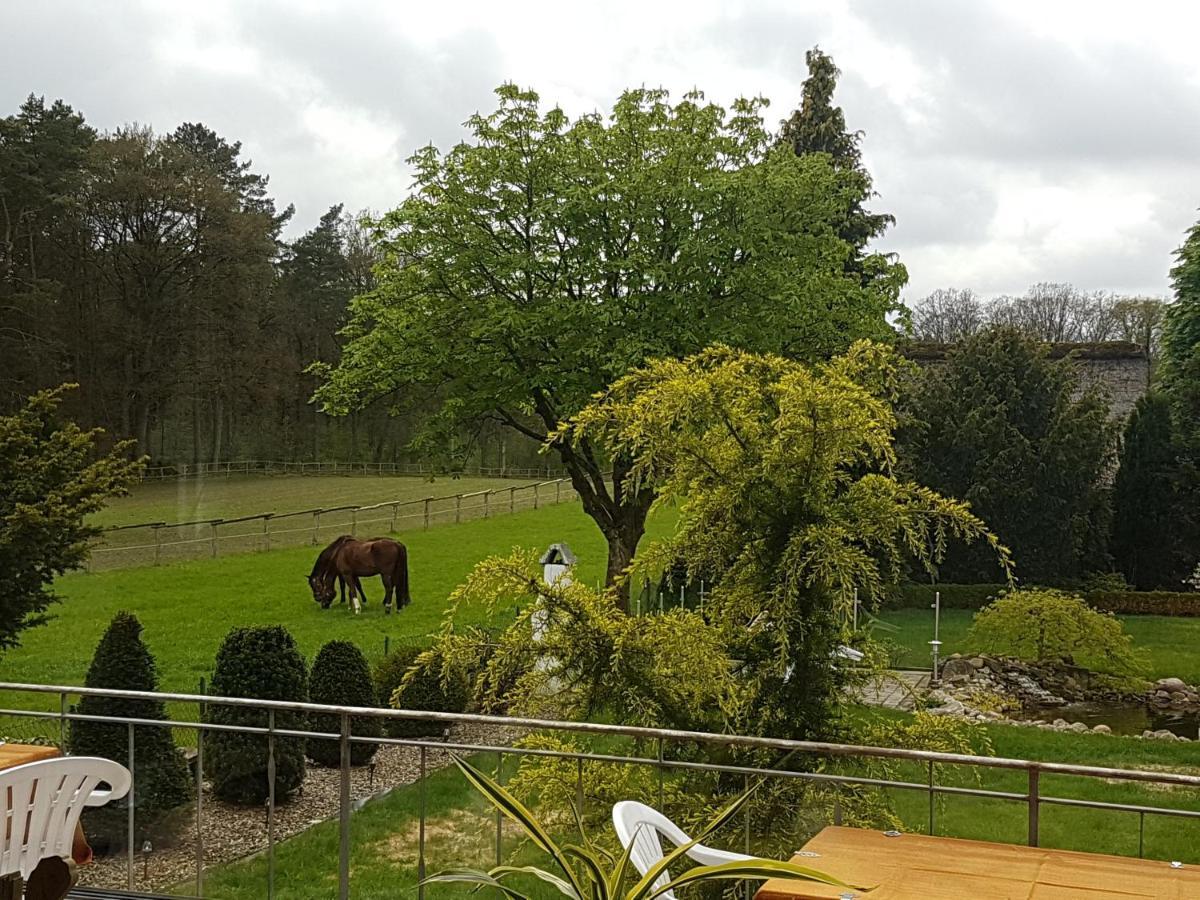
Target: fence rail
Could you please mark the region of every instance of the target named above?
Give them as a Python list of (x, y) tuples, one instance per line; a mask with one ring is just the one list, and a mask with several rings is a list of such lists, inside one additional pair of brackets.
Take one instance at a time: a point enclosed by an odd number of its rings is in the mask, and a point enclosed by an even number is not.
[[(583, 765), (598, 763), (649, 767), (657, 771), (660, 806), (664, 779), (670, 772), (705, 772), (748, 779), (800, 779), (834, 792), (832, 824), (842, 824), (841, 790), (854, 786), (916, 793), (929, 797), (927, 833), (938, 833), (935, 799), (939, 796), (972, 797), (1026, 806), (1026, 843), (1038, 847), (1040, 812), (1043, 807), (1068, 807), (1138, 816), (1138, 857), (1145, 855), (1145, 817), (1162, 816), (1193, 822), (1200, 820), (1200, 809), (1098, 801), (1048, 794), (1041, 785), (1046, 776), (1074, 776), (1115, 785), (1125, 783), (1200, 790), (1200, 776), (1176, 772), (1123, 769), (915, 750), (529, 718), (353, 707), (190, 694), (152, 693), (66, 686), (0, 682), (0, 697), (41, 695), (49, 709), (0, 708), (0, 715), (44, 721), (48, 740), (64, 743), (70, 722), (109, 722), (128, 730), (130, 758), (135, 758), (136, 727), (154, 727), (258, 735), (267, 741), (268, 771), (274, 770), (275, 742), (281, 738), (327, 739), (340, 743), (338, 898), (351, 897), (350, 838), (351, 814), (358, 807), (350, 800), (350, 744), (364, 743), (411, 748), (418, 752), (418, 787), (420, 791), (417, 880), (426, 876), (426, 808), (424, 780), (430, 773), (429, 752), (495, 753), (499, 771), (506, 756), (560, 759), (576, 762), (576, 796), (583, 801)], [(547, 730), (575, 736), (632, 738), (648, 756), (512, 746), (506, 743), (355, 736), (353, 724), (363, 718), (430, 721), (450, 725), (484, 725), (521, 734)], [(710, 762), (697, 757), (696, 748), (741, 748), (805, 754), (818, 759), (885, 759), (915, 763), (927, 776), (919, 780), (885, 779), (812, 768), (802, 770)], [(134, 719), (76, 713), (70, 701), (81, 696), (164, 702), (172, 712), (185, 705), (195, 708), (196, 718)], [(1008, 791), (953, 785), (937, 779), (938, 766), (1025, 773), (1025, 791)], [(338, 732), (276, 727), (277, 712), (333, 715), (339, 723)], [(207, 720), (207, 709), (218, 705), (258, 711), (262, 725), (217, 724)], [(275, 802), (272, 794), (266, 803), (268, 876), (264, 897), (274, 898)], [(204, 755), (201, 750), (196, 759), (195, 832), (199, 841), (203, 822)], [(128, 820), (126, 888), (139, 888), (132, 812)], [(203, 897), (206, 865), (203, 847), (196, 847), (193, 896)], [(502, 828), (496, 819), (496, 864), (501, 863)], [(744, 830), (745, 852), (751, 852), (749, 818)], [(424, 888), (413, 885), (419, 898)]]
[(529, 484), (443, 496), (285, 512), (267, 512), (227, 519), (209, 519), (177, 523), (157, 522), (108, 527), (92, 545), (87, 567), (89, 572), (215, 557), (225, 554), (269, 551), (276, 548), (318, 544), (344, 533), (360, 536), (364, 528), (392, 533), (404, 530), (427, 529), (434, 525), (456, 523), (576, 500), (577, 495), (569, 479), (561, 478)]
[(145, 467), (141, 477), (141, 481), (152, 481), (199, 477), (245, 475), (423, 475), (518, 478), (551, 478), (565, 475), (565, 470), (558, 466), (516, 467), (490, 467), (480, 466), (453, 468), (426, 463), (323, 461), (315, 462), (272, 460), (233, 460), (217, 462), (187, 463)]

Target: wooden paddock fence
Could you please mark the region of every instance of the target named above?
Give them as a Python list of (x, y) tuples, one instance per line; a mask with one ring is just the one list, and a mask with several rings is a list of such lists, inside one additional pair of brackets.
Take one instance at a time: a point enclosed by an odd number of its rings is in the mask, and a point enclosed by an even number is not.
[(485, 518), (577, 500), (576, 492), (567, 477), (527, 484), (435, 497), (389, 501), (362, 506), (344, 506), (279, 513), (269, 512), (226, 519), (211, 519), (176, 523), (158, 522), (108, 527), (93, 544), (87, 567), (88, 572), (152, 565), (307, 545), (318, 546), (345, 532), (361, 537), (382, 532), (392, 533)]
[(235, 460), (222, 462), (188, 463), (145, 467), (141, 477), (141, 481), (158, 481), (184, 478), (261, 475), (386, 475), (409, 476), (531, 478), (549, 479), (566, 475), (561, 467), (550, 466), (528, 467), (464, 467), (460, 469), (450, 469), (425, 463), (371, 462), (308, 462), (265, 460)]

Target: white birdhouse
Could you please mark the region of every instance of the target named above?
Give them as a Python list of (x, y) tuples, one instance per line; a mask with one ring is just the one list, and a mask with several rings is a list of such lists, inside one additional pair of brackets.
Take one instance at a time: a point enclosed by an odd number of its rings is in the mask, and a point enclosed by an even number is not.
[[(571, 584), (570, 570), (578, 560), (568, 546), (562, 543), (555, 543), (550, 546), (540, 559), (543, 569), (543, 581), (550, 586), (561, 585), (566, 586)], [(538, 600), (538, 606), (531, 618), (532, 635), (535, 641), (540, 641), (546, 629), (548, 614), (542, 603)]]

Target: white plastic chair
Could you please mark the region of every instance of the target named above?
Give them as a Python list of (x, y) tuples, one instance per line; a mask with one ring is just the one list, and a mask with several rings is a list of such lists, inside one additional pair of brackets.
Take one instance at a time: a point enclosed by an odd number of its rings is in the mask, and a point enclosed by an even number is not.
[[(76, 826), (84, 807), (101, 805), (127, 795), (131, 784), (131, 774), (127, 768), (111, 760), (95, 757), (64, 757), (18, 765), (0, 771), (0, 812), (4, 821), (0, 825), (0, 877), (16, 874), (27, 880), (42, 859), (54, 857), (70, 859)], [(95, 790), (100, 781), (109, 784), (110, 790)]]
[[(668, 818), (650, 806), (634, 801), (622, 801), (613, 806), (613, 824), (622, 847), (627, 848), (632, 844), (631, 862), (643, 876), (664, 857), (661, 838), (665, 838), (677, 847), (688, 844), (692, 839)], [(717, 865), (730, 862), (747, 861), (754, 857), (697, 844), (686, 851), (686, 855), (701, 865)], [(671, 877), (665, 871), (653, 882), (656, 889), (668, 883)], [(672, 891), (660, 895), (668, 900), (675, 900)]]

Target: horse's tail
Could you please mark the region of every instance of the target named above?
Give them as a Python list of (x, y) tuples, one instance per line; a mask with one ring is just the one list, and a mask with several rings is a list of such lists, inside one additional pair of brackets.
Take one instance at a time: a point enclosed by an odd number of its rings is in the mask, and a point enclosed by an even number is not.
[(397, 542), (398, 552), (393, 572), (393, 582), (397, 600), (397, 608), (408, 605), (411, 601), (409, 583), (407, 556), (407, 550), (404, 544)]

